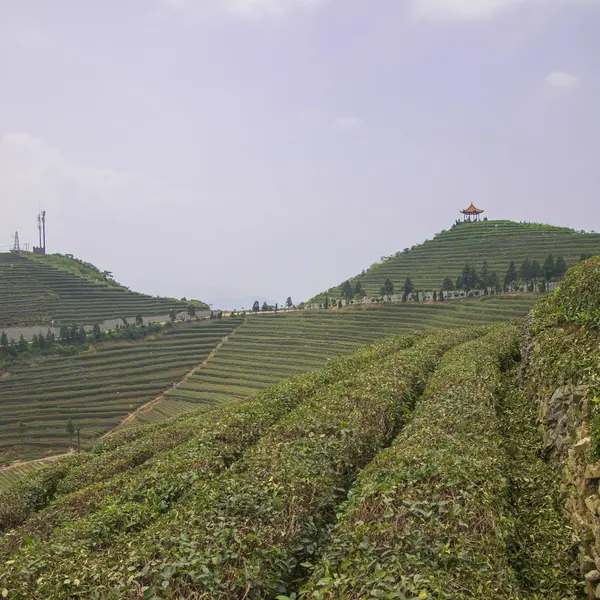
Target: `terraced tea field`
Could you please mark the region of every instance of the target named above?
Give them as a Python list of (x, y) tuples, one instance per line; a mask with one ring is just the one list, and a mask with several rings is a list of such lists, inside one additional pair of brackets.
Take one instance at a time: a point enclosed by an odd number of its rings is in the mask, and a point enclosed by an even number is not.
[(145, 316), (168, 315), (171, 310), (184, 311), (188, 303), (165, 298), (157, 298), (130, 291), (123, 287), (91, 280), (76, 273), (67, 271), (57, 265), (74, 268), (79, 265), (76, 261), (52, 256), (31, 257), (0, 253), (0, 327), (19, 324), (41, 324), (53, 321), (57, 324), (92, 324), (109, 319), (125, 317), (132, 320), (138, 314)]
[(522, 317), (529, 311), (537, 297), (524, 295), (520, 296), (500, 296), (482, 300), (419, 304), (374, 305), (342, 311), (308, 311), (303, 313), (275, 314), (270, 313), (247, 317), (247, 321), (218, 352), (215, 357), (184, 384), (166, 395), (165, 408), (159, 403), (133, 420), (135, 424), (151, 423), (162, 419), (161, 409), (174, 416), (177, 411), (176, 403), (167, 407), (166, 403), (182, 402), (182, 410), (189, 410), (189, 403), (227, 403), (250, 395), (280, 380), (321, 367), (329, 359), (385, 336), (421, 329), (460, 327), (473, 324), (499, 322)]
[[(25, 362), (19, 361), (10, 366), (10, 373), (0, 379), (0, 463), (17, 458), (35, 457), (64, 452), (68, 449), (70, 440), (65, 428), (69, 417), (80, 427), (84, 447), (93, 438), (118, 424), (126, 415), (164, 391), (207, 358), (223, 337), (231, 333), (242, 321), (235, 319), (199, 322), (167, 330), (164, 334), (138, 342), (101, 343), (89, 352), (69, 357), (54, 356)], [(22, 441), (18, 421), (24, 422), (25, 429)], [(183, 407), (178, 405), (178, 413)]]
[[(363, 289), (371, 296), (378, 296), (386, 278), (390, 278), (397, 291), (401, 289), (406, 277), (410, 276), (417, 290), (424, 291), (440, 290), (445, 277), (450, 276), (454, 282), (467, 262), (479, 268), (483, 261), (487, 260), (490, 271), (496, 271), (501, 280), (506, 272), (510, 261), (514, 260), (518, 268), (525, 258), (536, 259), (542, 264), (547, 255), (552, 253), (555, 258), (561, 254), (570, 268), (579, 261), (581, 254), (592, 255), (600, 254), (600, 233), (580, 233), (568, 228), (555, 227), (548, 225), (519, 223), (508, 221), (483, 221), (478, 223), (467, 223), (437, 234), (434, 238), (414, 247), (407, 252), (399, 252), (391, 258), (373, 266), (351, 281), (360, 281)], [(337, 299), (340, 295), (340, 286), (327, 290), (330, 296)]]

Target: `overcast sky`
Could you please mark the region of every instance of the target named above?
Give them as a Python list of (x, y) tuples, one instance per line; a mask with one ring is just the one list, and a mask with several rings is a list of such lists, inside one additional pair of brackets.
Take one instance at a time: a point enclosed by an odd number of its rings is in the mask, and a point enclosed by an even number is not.
[(199, 298), (222, 305), (226, 298), (259, 297), (281, 302), (290, 294), (298, 302), (356, 273), (386, 255), (426, 239), (449, 225), (472, 200), (489, 218), (540, 221), (600, 231), (600, 0), (102, 0), (0, 0), (0, 247), (7, 249), (17, 228), (23, 243), (36, 241), (36, 213), (41, 206), (48, 211), (48, 251), (73, 254), (114, 272), (119, 281), (145, 293)]

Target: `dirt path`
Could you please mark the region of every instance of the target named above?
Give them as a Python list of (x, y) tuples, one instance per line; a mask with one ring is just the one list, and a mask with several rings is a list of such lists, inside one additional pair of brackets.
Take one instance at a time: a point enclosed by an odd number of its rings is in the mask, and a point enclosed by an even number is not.
[(63, 453), (50, 456), (43, 457), (38, 459), (27, 460), (21, 461), (16, 462), (9, 465), (0, 466), (0, 472), (9, 471), (15, 468), (27, 465), (44, 462), (51, 462), (63, 456), (66, 456), (70, 453)]
[[(210, 362), (221, 347), (226, 343), (228, 339), (236, 333), (241, 327), (247, 323), (247, 318), (246, 318), (227, 335), (223, 337), (217, 345), (213, 349), (206, 359), (197, 365), (191, 370), (179, 381), (175, 383), (167, 390), (158, 395), (157, 397), (141, 406), (122, 420), (117, 427), (121, 427), (127, 424), (137, 416), (150, 410), (157, 404), (161, 402), (168, 393), (176, 389), (187, 382), (192, 376)], [(111, 429), (106, 435), (115, 429)]]

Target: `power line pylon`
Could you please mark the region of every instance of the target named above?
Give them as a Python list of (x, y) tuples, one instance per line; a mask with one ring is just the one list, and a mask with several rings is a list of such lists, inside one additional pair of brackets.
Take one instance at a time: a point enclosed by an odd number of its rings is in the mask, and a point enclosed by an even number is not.
[(15, 234), (14, 243), (13, 247), (12, 252), (16, 254), (20, 254), (20, 246), (18, 230)]

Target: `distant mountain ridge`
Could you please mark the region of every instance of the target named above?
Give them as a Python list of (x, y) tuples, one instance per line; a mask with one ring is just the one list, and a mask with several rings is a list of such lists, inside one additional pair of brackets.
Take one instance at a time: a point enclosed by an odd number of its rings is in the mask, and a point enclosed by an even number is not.
[[(495, 272), (502, 279), (511, 261), (515, 261), (517, 269), (526, 258), (543, 262), (547, 255), (562, 256), (569, 268), (579, 262), (581, 255), (600, 255), (600, 234), (577, 231), (570, 228), (536, 223), (520, 223), (503, 220), (462, 223), (435, 235), (432, 239), (402, 250), (365, 270), (348, 280), (354, 287), (358, 281), (368, 296), (379, 296), (386, 279), (390, 279), (396, 290), (400, 289), (408, 276), (418, 291), (440, 291), (445, 277), (449, 277), (454, 281), (467, 263), (479, 269), (485, 260), (490, 270)], [(307, 302), (320, 302), (327, 296), (336, 299), (341, 296), (343, 282), (317, 295)]]

